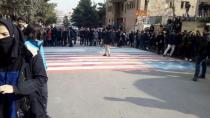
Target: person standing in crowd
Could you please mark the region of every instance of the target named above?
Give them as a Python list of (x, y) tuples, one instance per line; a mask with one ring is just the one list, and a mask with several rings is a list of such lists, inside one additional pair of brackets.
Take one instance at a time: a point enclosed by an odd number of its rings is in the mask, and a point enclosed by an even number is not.
[(40, 53), (43, 60), (43, 62), (46, 70), (47, 68), (47, 66), (45, 57), (43, 45), (44, 43), (42, 39), (43, 37), (43, 30), (40, 25), (36, 24), (32, 24), (34, 25), (28, 25), (28, 27), (24, 30), (26, 31), (25, 34), (27, 38), (25, 42), (25, 45), (30, 47), (33, 46), (31, 47), (35, 46), (38, 50)]
[(142, 45), (142, 49), (145, 50), (146, 50), (148, 37), (146, 30), (142, 30), (141, 35), (140, 41)]
[(67, 37), (67, 41), (66, 45), (70, 46), (68, 47), (73, 47), (74, 34), (72, 30), (70, 29), (72, 28), (67, 28), (68, 36)]
[(94, 46), (97, 46), (99, 41), (98, 42), (99, 38), (99, 34), (97, 29), (94, 29)]
[(52, 31), (51, 29), (52, 33), (52, 46), (57, 46), (57, 41), (58, 43), (57, 38), (57, 28), (52, 26)]
[[(76, 45), (77, 39), (77, 33), (71, 26), (69, 29), (71, 36), (70, 34), (70, 38), (72, 39), (73, 42), (74, 40), (74, 45)], [(73, 44), (72, 45), (73, 47)]]
[[(24, 45), (24, 40), (23, 36), (21, 32), (12, 22), (2, 19), (0, 19), (0, 59), (1, 57), (0, 66), (0, 73), (1, 71), (0, 78), (0, 118), (23, 118), (21, 117), (28, 118), (47, 118), (47, 114), (44, 106), (43, 108), (44, 103), (42, 94), (40, 94), (42, 88), (47, 82), (47, 76), (42, 59), (41, 55), (35, 50), (31, 49), (27, 49)], [(26, 100), (31, 102), (27, 104)]]
[(134, 45), (134, 32), (132, 30), (131, 33), (129, 35), (129, 46), (133, 47)]
[[(209, 29), (206, 27), (204, 28), (203, 37), (199, 40), (198, 45), (198, 49), (196, 55), (197, 53), (196, 60), (195, 71), (193, 79), (193, 81), (197, 81), (199, 79), (197, 78), (205, 79), (206, 75), (207, 66), (208, 52), (208, 35)], [(200, 66), (202, 66), (201, 76), (200, 74), (199, 76), (200, 72)]]
[(102, 34), (102, 29), (99, 29), (98, 36), (99, 36), (98, 39), (98, 44), (101, 45), (102, 39), (103, 32)]
[(168, 44), (167, 48), (166, 49), (164, 52), (163, 56), (166, 56), (169, 50), (171, 49), (171, 53), (170, 51), (169, 56), (172, 56), (175, 50), (176, 46), (176, 33), (174, 29), (169, 35)]
[(85, 46), (88, 46), (89, 42), (89, 36), (88, 38), (89, 34), (88, 36), (89, 32), (89, 28), (85, 28), (84, 32), (84, 36), (85, 44), (84, 42)]
[(163, 32), (159, 32), (159, 33), (156, 38), (157, 52), (159, 54), (163, 53), (164, 49), (164, 39), (165, 41), (164, 33)]
[(81, 28), (79, 31), (80, 42), (80, 46), (84, 45), (84, 38), (85, 40), (84, 32), (84, 28)]
[(192, 41), (191, 37), (192, 39), (191, 34), (193, 32), (188, 32), (187, 34), (186, 32), (183, 38), (183, 42), (184, 46), (183, 44), (184, 51), (183, 49), (185, 60), (187, 61), (191, 61), (191, 53)]
[(115, 46), (119, 46), (121, 35), (120, 36), (121, 32), (120, 30), (117, 30), (116, 33)]
[(52, 42), (53, 44), (52, 39), (52, 32), (51, 28), (48, 28), (47, 33), (47, 40), (48, 44), (47, 42), (48, 46), (53, 46)]
[[(29, 49), (33, 49), (37, 50), (40, 54), (42, 58), (43, 63), (46, 70), (47, 70), (46, 58), (45, 57), (43, 45), (43, 42), (42, 37), (43, 39), (42, 29), (40, 25), (36, 24), (32, 25), (29, 25), (26, 29), (25, 36), (26, 34), (27, 38), (25, 42), (26, 47)], [(42, 93), (44, 103), (45, 111), (47, 111), (47, 107), (48, 95), (48, 88), (47, 83), (42, 87), (41, 91), (41, 95)]]
[(111, 29), (109, 29), (107, 28), (104, 32), (105, 34), (104, 41), (103, 41), (105, 49), (105, 52), (103, 56), (111, 56), (111, 51), (110, 47), (112, 43), (111, 36)]
[(177, 41), (176, 45), (175, 56), (180, 57), (182, 56), (184, 51), (182, 50), (183, 44), (182, 45), (183, 33), (182, 32), (178, 32), (176, 38), (176, 43)]
[(57, 42), (58, 46), (60, 46), (62, 45), (62, 29), (60, 27), (57, 31), (57, 38), (58, 44)]
[(141, 41), (140, 43), (141, 39), (140, 41), (141, 35), (141, 34), (138, 29), (135, 34), (135, 48), (137, 49), (141, 48)]
[(94, 31), (92, 27), (89, 32), (89, 37), (90, 45), (88, 46), (93, 46), (94, 35)]
[(19, 18), (18, 16), (17, 23), (18, 28), (22, 29), (20, 30), (24, 32), (24, 29), (27, 28), (28, 25), (25, 19), (26, 18), (20, 17)]
[(111, 30), (111, 35), (112, 45), (114, 45), (116, 37), (116, 33), (114, 29)]
[(64, 28), (64, 30), (62, 34), (62, 38), (63, 42), (62, 41), (62, 46), (67, 46), (69, 35), (68, 29), (66, 28)]
[(126, 33), (125, 32), (121, 32), (120, 47), (123, 46), (127, 45), (126, 44), (126, 42), (127, 40), (126, 41), (127, 36), (126, 38)]

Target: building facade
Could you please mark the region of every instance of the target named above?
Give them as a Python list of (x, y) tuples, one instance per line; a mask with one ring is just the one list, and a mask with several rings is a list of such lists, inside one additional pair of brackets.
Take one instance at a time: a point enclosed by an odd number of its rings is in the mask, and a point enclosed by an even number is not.
[[(179, 16), (185, 16), (189, 15), (191, 17), (203, 15), (210, 16), (210, 0), (107, 0), (106, 3), (106, 25), (111, 25), (117, 27), (123, 27), (124, 31), (129, 31), (134, 30), (135, 27), (140, 17), (154, 17), (161, 16), (163, 21), (166, 21), (168, 17), (170, 17), (174, 15)], [(205, 3), (206, 7), (201, 9), (201, 3)], [(208, 12), (209, 13), (205, 14), (204, 15), (204, 11), (206, 8), (207, 6)]]

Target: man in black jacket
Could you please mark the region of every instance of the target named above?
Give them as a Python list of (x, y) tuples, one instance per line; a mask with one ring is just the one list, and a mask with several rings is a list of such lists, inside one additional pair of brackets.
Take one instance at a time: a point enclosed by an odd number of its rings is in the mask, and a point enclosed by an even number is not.
[[(198, 43), (199, 46), (198, 47), (196, 61), (196, 65), (195, 72), (194, 76), (193, 81), (197, 81), (199, 79), (197, 78), (205, 79), (206, 72), (207, 66), (208, 50), (208, 29), (206, 28), (204, 28), (203, 39), (202, 37)], [(200, 65), (202, 66), (202, 70), (201, 75), (199, 75), (200, 71)]]

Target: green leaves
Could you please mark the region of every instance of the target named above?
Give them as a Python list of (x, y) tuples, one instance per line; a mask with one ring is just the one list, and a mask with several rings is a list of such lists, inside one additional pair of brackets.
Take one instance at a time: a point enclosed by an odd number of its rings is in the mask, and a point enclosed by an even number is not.
[[(0, 13), (4, 16), (18, 16), (16, 17), (22, 16), (26, 18), (29, 22), (37, 22), (42, 21), (42, 23), (47, 24), (55, 23), (56, 21), (56, 15), (54, 11), (54, 9), (56, 5), (52, 3), (48, 3), (49, 0), (1, 0), (0, 3)], [(49, 20), (49, 19), (53, 19), (54, 20)]]
[[(91, 1), (92, 0), (80, 0), (79, 4), (78, 5), (74, 10), (71, 20), (72, 24), (79, 27), (97, 27), (102, 25), (101, 21), (102, 16), (105, 16), (105, 5), (104, 4), (104, 9), (102, 3), (100, 4), (98, 9), (97, 10), (97, 5), (93, 5)], [(104, 11), (102, 11), (103, 9)]]

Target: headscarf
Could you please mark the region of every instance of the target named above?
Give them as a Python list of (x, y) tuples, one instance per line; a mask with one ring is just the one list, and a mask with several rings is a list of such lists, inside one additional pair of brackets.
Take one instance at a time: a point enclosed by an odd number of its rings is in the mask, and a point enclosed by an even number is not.
[[(3, 43), (1, 44), (0, 44), (2, 49), (0, 51), (1, 55), (0, 53), (0, 65), (3, 66), (7, 66), (8, 64), (12, 64), (15, 60), (17, 57), (21, 55), (21, 52), (24, 46), (24, 40), (23, 36), (21, 32), (11, 21), (3, 19), (0, 19), (0, 24), (4, 25), (8, 29), (10, 36), (5, 39), (1, 39)], [(5, 53), (1, 53), (2, 50)], [(8, 54), (3, 54), (6, 53)]]

